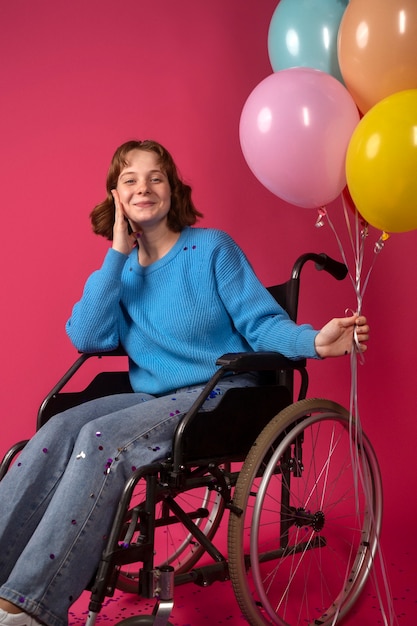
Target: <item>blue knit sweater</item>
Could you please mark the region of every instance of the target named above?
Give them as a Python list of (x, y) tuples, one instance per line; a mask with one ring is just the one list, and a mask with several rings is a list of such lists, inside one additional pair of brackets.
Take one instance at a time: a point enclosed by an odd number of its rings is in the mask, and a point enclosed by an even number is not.
[(317, 333), (310, 325), (295, 325), (258, 280), (243, 252), (226, 233), (213, 229), (185, 228), (173, 248), (161, 259), (147, 267), (139, 266), (136, 248), (128, 257), (110, 248), (101, 268), (88, 277), (81, 300), (74, 307), (66, 328), (71, 341), (78, 350), (85, 352), (112, 350), (121, 344), (128, 354), (131, 383), (134, 390), (155, 394), (161, 394), (179, 388), (207, 381), (216, 369), (215, 360), (224, 353), (258, 350), (277, 351), (290, 358), (317, 357), (313, 342)]

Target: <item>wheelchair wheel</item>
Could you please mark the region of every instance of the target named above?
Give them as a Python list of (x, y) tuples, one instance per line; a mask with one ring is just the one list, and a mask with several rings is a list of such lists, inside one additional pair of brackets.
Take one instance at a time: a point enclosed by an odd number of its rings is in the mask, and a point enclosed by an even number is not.
[[(175, 574), (179, 574), (189, 571), (198, 561), (204, 553), (204, 547), (196, 541), (195, 537), (179, 521), (175, 521), (162, 497), (157, 504), (155, 513), (156, 521), (154, 550), (156, 567), (167, 565), (174, 567)], [(198, 486), (175, 494), (175, 502), (180, 505), (183, 511), (191, 516), (194, 522), (203, 533), (210, 539), (215, 535), (222, 518), (225, 507), (224, 499), (217, 491), (205, 486)], [(138, 582), (141, 563), (123, 565), (118, 575), (117, 588), (129, 593), (138, 593)], [(145, 480), (141, 480), (135, 488), (132, 507), (145, 501), (146, 487)], [(222, 469), (230, 471), (230, 464), (223, 464)], [(136, 535), (130, 541), (135, 542)]]
[(280, 626), (313, 625), (332, 626), (347, 613), (360, 594), (368, 577), (377, 550), (382, 516), (382, 492), (380, 472), (375, 454), (366, 436), (358, 430), (344, 407), (326, 400), (313, 399), (299, 401), (283, 410), (265, 427), (248, 454), (237, 482), (233, 503), (237, 508), (230, 513), (228, 545), (230, 574), (236, 597), (245, 616), (253, 626), (275, 624)]

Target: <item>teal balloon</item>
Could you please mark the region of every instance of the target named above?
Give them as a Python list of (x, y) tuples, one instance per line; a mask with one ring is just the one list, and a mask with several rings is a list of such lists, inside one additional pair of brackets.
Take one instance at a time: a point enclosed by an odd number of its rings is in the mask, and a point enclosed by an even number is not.
[(338, 31), (342, 17), (350, 0), (281, 0), (275, 10), (271, 20), (268, 35), (268, 50), (270, 62), (274, 71), (301, 66), (318, 69), (331, 75), (343, 83), (338, 61), (337, 48)]

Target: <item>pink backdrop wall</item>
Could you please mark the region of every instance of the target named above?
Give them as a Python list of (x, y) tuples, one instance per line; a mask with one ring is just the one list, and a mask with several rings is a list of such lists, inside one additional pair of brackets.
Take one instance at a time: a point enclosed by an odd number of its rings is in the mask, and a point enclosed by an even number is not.
[[(2, 221), (0, 326), (2, 333), (0, 455), (13, 441), (33, 434), (36, 410), (42, 398), (76, 356), (65, 334), (64, 324), (88, 274), (100, 264), (108, 243), (91, 235), (88, 215), (93, 205), (103, 197), (105, 175), (113, 149), (128, 138), (155, 138), (168, 146), (194, 190), (196, 203), (205, 216), (203, 224), (227, 230), (245, 250), (264, 283), (286, 280), (292, 261), (305, 250), (323, 251), (341, 257), (330, 227), (315, 229), (316, 212), (287, 205), (262, 187), (248, 169), (239, 146), (238, 127), (241, 110), (252, 89), (272, 71), (267, 56), (267, 30), (278, 0), (213, 0), (209, 3), (192, 0), (163, 0), (157, 4), (143, 1), (75, 0), (69, 2), (17, 0), (0, 6), (1, 39), (0, 160)], [(415, 271), (417, 232), (392, 236), (377, 259), (363, 307), (372, 324), (372, 338), (365, 364), (359, 368), (359, 403), (362, 421), (380, 457), (385, 486), (386, 510), (384, 531), (388, 553), (406, 545), (407, 533), (395, 531), (400, 510), (407, 508), (407, 519), (415, 519), (415, 464), (416, 410), (414, 353), (417, 342), (417, 276)], [(301, 301), (300, 321), (312, 321), (316, 326), (356, 305), (351, 284), (340, 284), (309, 269)], [(350, 390), (349, 360), (311, 363), (311, 395), (324, 395), (347, 404)], [(341, 204), (337, 201), (328, 208), (339, 232), (344, 232)], [(378, 233), (372, 232), (369, 243), (370, 259)]]

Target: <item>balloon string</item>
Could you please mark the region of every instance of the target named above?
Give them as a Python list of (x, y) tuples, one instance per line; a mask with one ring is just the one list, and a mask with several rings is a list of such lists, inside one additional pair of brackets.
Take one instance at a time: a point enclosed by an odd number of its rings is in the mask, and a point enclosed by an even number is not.
[[(361, 519), (360, 510), (359, 487), (363, 489), (366, 503), (370, 506), (368, 512), (374, 533), (379, 532), (373, 509), (373, 487), (370, 474), (367, 470), (367, 460), (363, 443), (363, 432), (360, 419), (358, 401), (358, 362), (364, 363), (364, 357), (360, 349), (360, 345), (355, 330), (354, 337), (354, 348), (351, 352), (350, 362), (351, 376), (351, 387), (349, 405), (350, 420), (349, 427), (354, 486), (356, 497), (356, 512), (358, 523), (362, 526), (364, 520)], [(353, 230), (345, 201), (342, 194), (342, 201), (347, 231), (354, 261), (354, 275), (352, 274), (342, 242), (324, 206), (320, 208), (316, 226), (321, 227), (326, 219), (331, 228), (338, 244), (343, 261), (348, 269), (349, 276), (353, 286), (357, 301), (357, 313), (361, 314), (363, 300), (377, 257), (382, 250), (388, 235), (383, 233), (374, 248), (374, 257), (362, 285), (362, 276), (364, 268), (365, 246), (368, 235), (368, 224), (360, 218), (359, 213), (355, 211), (355, 221)], [(394, 613), (392, 595), (379, 539), (377, 535), (375, 552), (372, 556), (372, 564), (371, 575), (381, 611), (384, 626), (392, 626), (398, 623)], [(384, 599), (376, 567), (377, 562), (382, 579), (382, 586), (385, 595)], [(337, 622), (339, 610), (334, 618)]]
[[(342, 197), (342, 201), (344, 212), (345, 221), (354, 259), (355, 259), (355, 278), (351, 278), (358, 299), (360, 299), (360, 286), (357, 281), (360, 281), (361, 271), (361, 264), (363, 257), (363, 253), (364, 237), (362, 240), (362, 249), (358, 245), (359, 240), (358, 233), (358, 223), (355, 219), (355, 238), (353, 235), (349, 216), (343, 194)], [(361, 300), (358, 304), (358, 312), (361, 312)], [(338, 239), (339, 247), (343, 249), (340, 239)], [(335, 231), (333, 224), (332, 228), (335, 233)], [(345, 263), (347, 265), (346, 260)]]
[(336, 230), (327, 212), (323, 207), (319, 211), (320, 220), (319, 218), (316, 222), (316, 227), (320, 227), (324, 225), (323, 219), (325, 216), (333, 232), (339, 247), (342, 257), (344, 264), (348, 268), (349, 272), (349, 276), (354, 285), (353, 278), (351, 274), (343, 246)]
[[(368, 503), (371, 527), (376, 534), (376, 544), (371, 564), (371, 576), (378, 601), (384, 626), (393, 626), (398, 624), (393, 605), (393, 596), (390, 585), (384, 558), (380, 542), (379, 530), (372, 505), (374, 500), (372, 478), (370, 473), (366, 471), (367, 461), (363, 439), (363, 432), (359, 414), (358, 397), (357, 354), (352, 350), (351, 360), (352, 381), (350, 403), (350, 414), (351, 418), (349, 423), (352, 465), (354, 474), (355, 493), (357, 494), (356, 509), (358, 524), (362, 525), (364, 521), (360, 516), (359, 485), (364, 489), (364, 501)], [(381, 581), (378, 577), (378, 571), (382, 580), (382, 590)]]
[[(361, 292), (361, 277), (364, 252), (364, 240), (359, 247), (357, 243), (358, 239), (358, 231), (357, 224), (355, 230), (356, 238), (354, 239), (346, 211), (345, 216), (350, 241), (355, 262), (355, 276), (349, 269), (349, 265), (343, 245), (335, 227), (325, 208), (321, 207), (319, 215), (320, 219), (320, 226), (324, 224), (323, 219), (325, 217), (333, 232), (339, 247), (340, 252), (344, 263), (348, 269), (350, 278), (357, 300), (356, 312), (360, 314), (362, 310), (362, 305), (363, 295)], [(359, 342), (357, 336), (356, 329), (354, 335), (354, 347), (356, 352), (360, 357), (362, 363), (365, 361), (364, 356), (361, 351)], [(316, 227), (319, 223), (317, 220)]]

